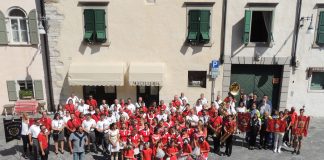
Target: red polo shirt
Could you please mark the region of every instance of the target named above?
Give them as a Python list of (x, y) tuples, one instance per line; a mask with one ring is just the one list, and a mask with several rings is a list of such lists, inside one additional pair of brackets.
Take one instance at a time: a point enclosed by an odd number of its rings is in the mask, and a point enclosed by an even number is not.
[(65, 106), (65, 110), (71, 112), (69, 113), (74, 113), (75, 111), (75, 106), (72, 104), (66, 104)]
[(97, 101), (94, 99), (90, 99), (92, 100), (88, 99), (86, 102), (89, 106), (93, 106), (94, 110), (97, 106)]
[[(170, 155), (175, 153), (179, 151), (178, 150), (176, 147), (171, 147), (167, 149), (167, 153), (170, 154)], [(172, 155), (170, 158), (170, 160), (177, 160), (177, 156), (176, 155)]]
[(203, 141), (205, 142), (199, 143), (200, 150), (203, 151), (208, 151), (204, 153), (201, 154), (205, 157), (203, 158), (208, 158), (208, 153), (210, 149), (209, 143), (207, 141)]
[(38, 136), (38, 138), (39, 144), (40, 142), (43, 148), (44, 151), (47, 147), (48, 149), (48, 142), (47, 135), (46, 135), (41, 132), (40, 132)]
[(40, 117), (40, 123), (46, 127), (49, 132), (51, 131), (51, 126), (52, 120), (48, 117), (44, 118), (43, 116), (41, 119)]
[(69, 120), (67, 123), (67, 126), (71, 129), (75, 129), (79, 126), (81, 125), (81, 121), (77, 118), (73, 120)]
[(142, 150), (143, 158), (143, 160), (151, 160), (153, 151), (152, 150), (151, 148), (147, 148), (147, 149)]
[(100, 119), (100, 114), (95, 114), (97, 113), (94, 114), (91, 116), (93, 120), (94, 119), (97, 123)]

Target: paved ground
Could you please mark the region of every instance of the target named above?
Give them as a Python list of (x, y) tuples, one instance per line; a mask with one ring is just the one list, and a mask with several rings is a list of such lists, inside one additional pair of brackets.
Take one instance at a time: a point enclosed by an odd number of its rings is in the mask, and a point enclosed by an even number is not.
[[(311, 124), (309, 130), (309, 136), (304, 140), (304, 144), (301, 151), (301, 155), (291, 155), (292, 148), (282, 148), (283, 152), (279, 154), (278, 153), (274, 154), (271, 150), (249, 150), (245, 147), (242, 147), (242, 142), (239, 137), (233, 147), (233, 152), (231, 157), (219, 156), (211, 152), (208, 159), (213, 160), (247, 160), (251, 159), (256, 160), (304, 160), (308, 159), (315, 160), (322, 160), (324, 156), (324, 150), (323, 152), (324, 144), (324, 118), (311, 118)], [(3, 123), (2, 119), (0, 122), (0, 160), (16, 160), (25, 159), (20, 157), (22, 149), (22, 141), (12, 141), (8, 143), (5, 142)], [(64, 155), (60, 154), (57, 157), (53, 151), (54, 146), (51, 146), (49, 160), (72, 160), (72, 157), (66, 150)], [(99, 154), (91, 154), (86, 154), (86, 160), (96, 159), (97, 160), (103, 160), (107, 158)], [(221, 149), (224, 151), (224, 148)]]

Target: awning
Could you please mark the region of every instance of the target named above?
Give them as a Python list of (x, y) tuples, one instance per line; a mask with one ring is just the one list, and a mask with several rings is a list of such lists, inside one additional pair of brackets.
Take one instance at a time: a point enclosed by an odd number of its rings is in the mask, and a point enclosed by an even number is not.
[(77, 63), (73, 64), (73, 62), (70, 66), (69, 73), (69, 84), (73, 86), (77, 85), (94, 86), (123, 86), (124, 84), (124, 65), (122, 64), (114, 64), (116, 63), (108, 64), (89, 64)]
[(130, 86), (161, 86), (163, 85), (164, 73), (164, 64), (162, 63), (131, 63), (129, 69), (129, 82)]

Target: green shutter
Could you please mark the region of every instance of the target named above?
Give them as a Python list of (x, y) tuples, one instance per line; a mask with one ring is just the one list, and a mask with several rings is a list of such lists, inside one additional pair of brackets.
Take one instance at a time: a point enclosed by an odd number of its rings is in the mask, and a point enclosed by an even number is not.
[(34, 84), (35, 98), (37, 100), (42, 100), (44, 99), (43, 88), (42, 84), (42, 80), (34, 80)]
[(84, 40), (87, 41), (93, 41), (94, 37), (95, 25), (95, 14), (94, 10), (90, 9), (86, 9), (88, 10), (84, 10), (84, 31), (85, 29), (84, 36)]
[(96, 40), (99, 42), (105, 42), (107, 40), (106, 35), (106, 28), (105, 17), (106, 19), (105, 13), (106, 15), (105, 10), (95, 10), (95, 24), (96, 36)]
[(0, 44), (8, 44), (8, 39), (7, 35), (6, 26), (5, 18), (4, 14), (0, 11)]
[(198, 41), (199, 33), (199, 26), (200, 22), (199, 24), (200, 11), (198, 10), (190, 10), (189, 13), (189, 20), (188, 35), (187, 40), (190, 42), (194, 42)]
[(249, 42), (249, 39), (250, 35), (251, 25), (252, 11), (248, 10), (246, 10), (245, 13), (245, 17), (244, 24), (245, 22), (244, 31), (243, 38), (243, 42), (246, 46)]
[(200, 13), (200, 33), (202, 37), (202, 40), (206, 42), (208, 42), (210, 39), (209, 33), (210, 27), (210, 16), (211, 14), (209, 10), (201, 10)]
[(317, 44), (320, 44), (318, 45), (324, 44), (324, 11), (323, 11), (321, 12), (320, 12), (318, 25), (317, 36)]
[(12, 80), (10, 81), (6, 81), (7, 84), (7, 88), (9, 101), (16, 101), (18, 99), (17, 95), (16, 86), (16, 82)]
[(37, 17), (37, 13), (35, 9), (34, 9), (30, 11), (28, 17), (29, 34), (30, 39), (30, 43), (34, 45), (35, 44), (39, 44), (39, 36), (38, 32)]

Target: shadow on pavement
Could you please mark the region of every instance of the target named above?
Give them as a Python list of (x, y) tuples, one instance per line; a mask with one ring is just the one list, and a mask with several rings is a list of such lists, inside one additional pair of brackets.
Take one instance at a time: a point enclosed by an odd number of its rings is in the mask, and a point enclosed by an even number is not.
[(0, 153), (1, 156), (5, 156), (16, 155), (17, 153), (21, 153), (20, 149), (21, 151), (21, 146), (17, 145), (16, 145), (12, 147), (7, 149), (1, 150)]

